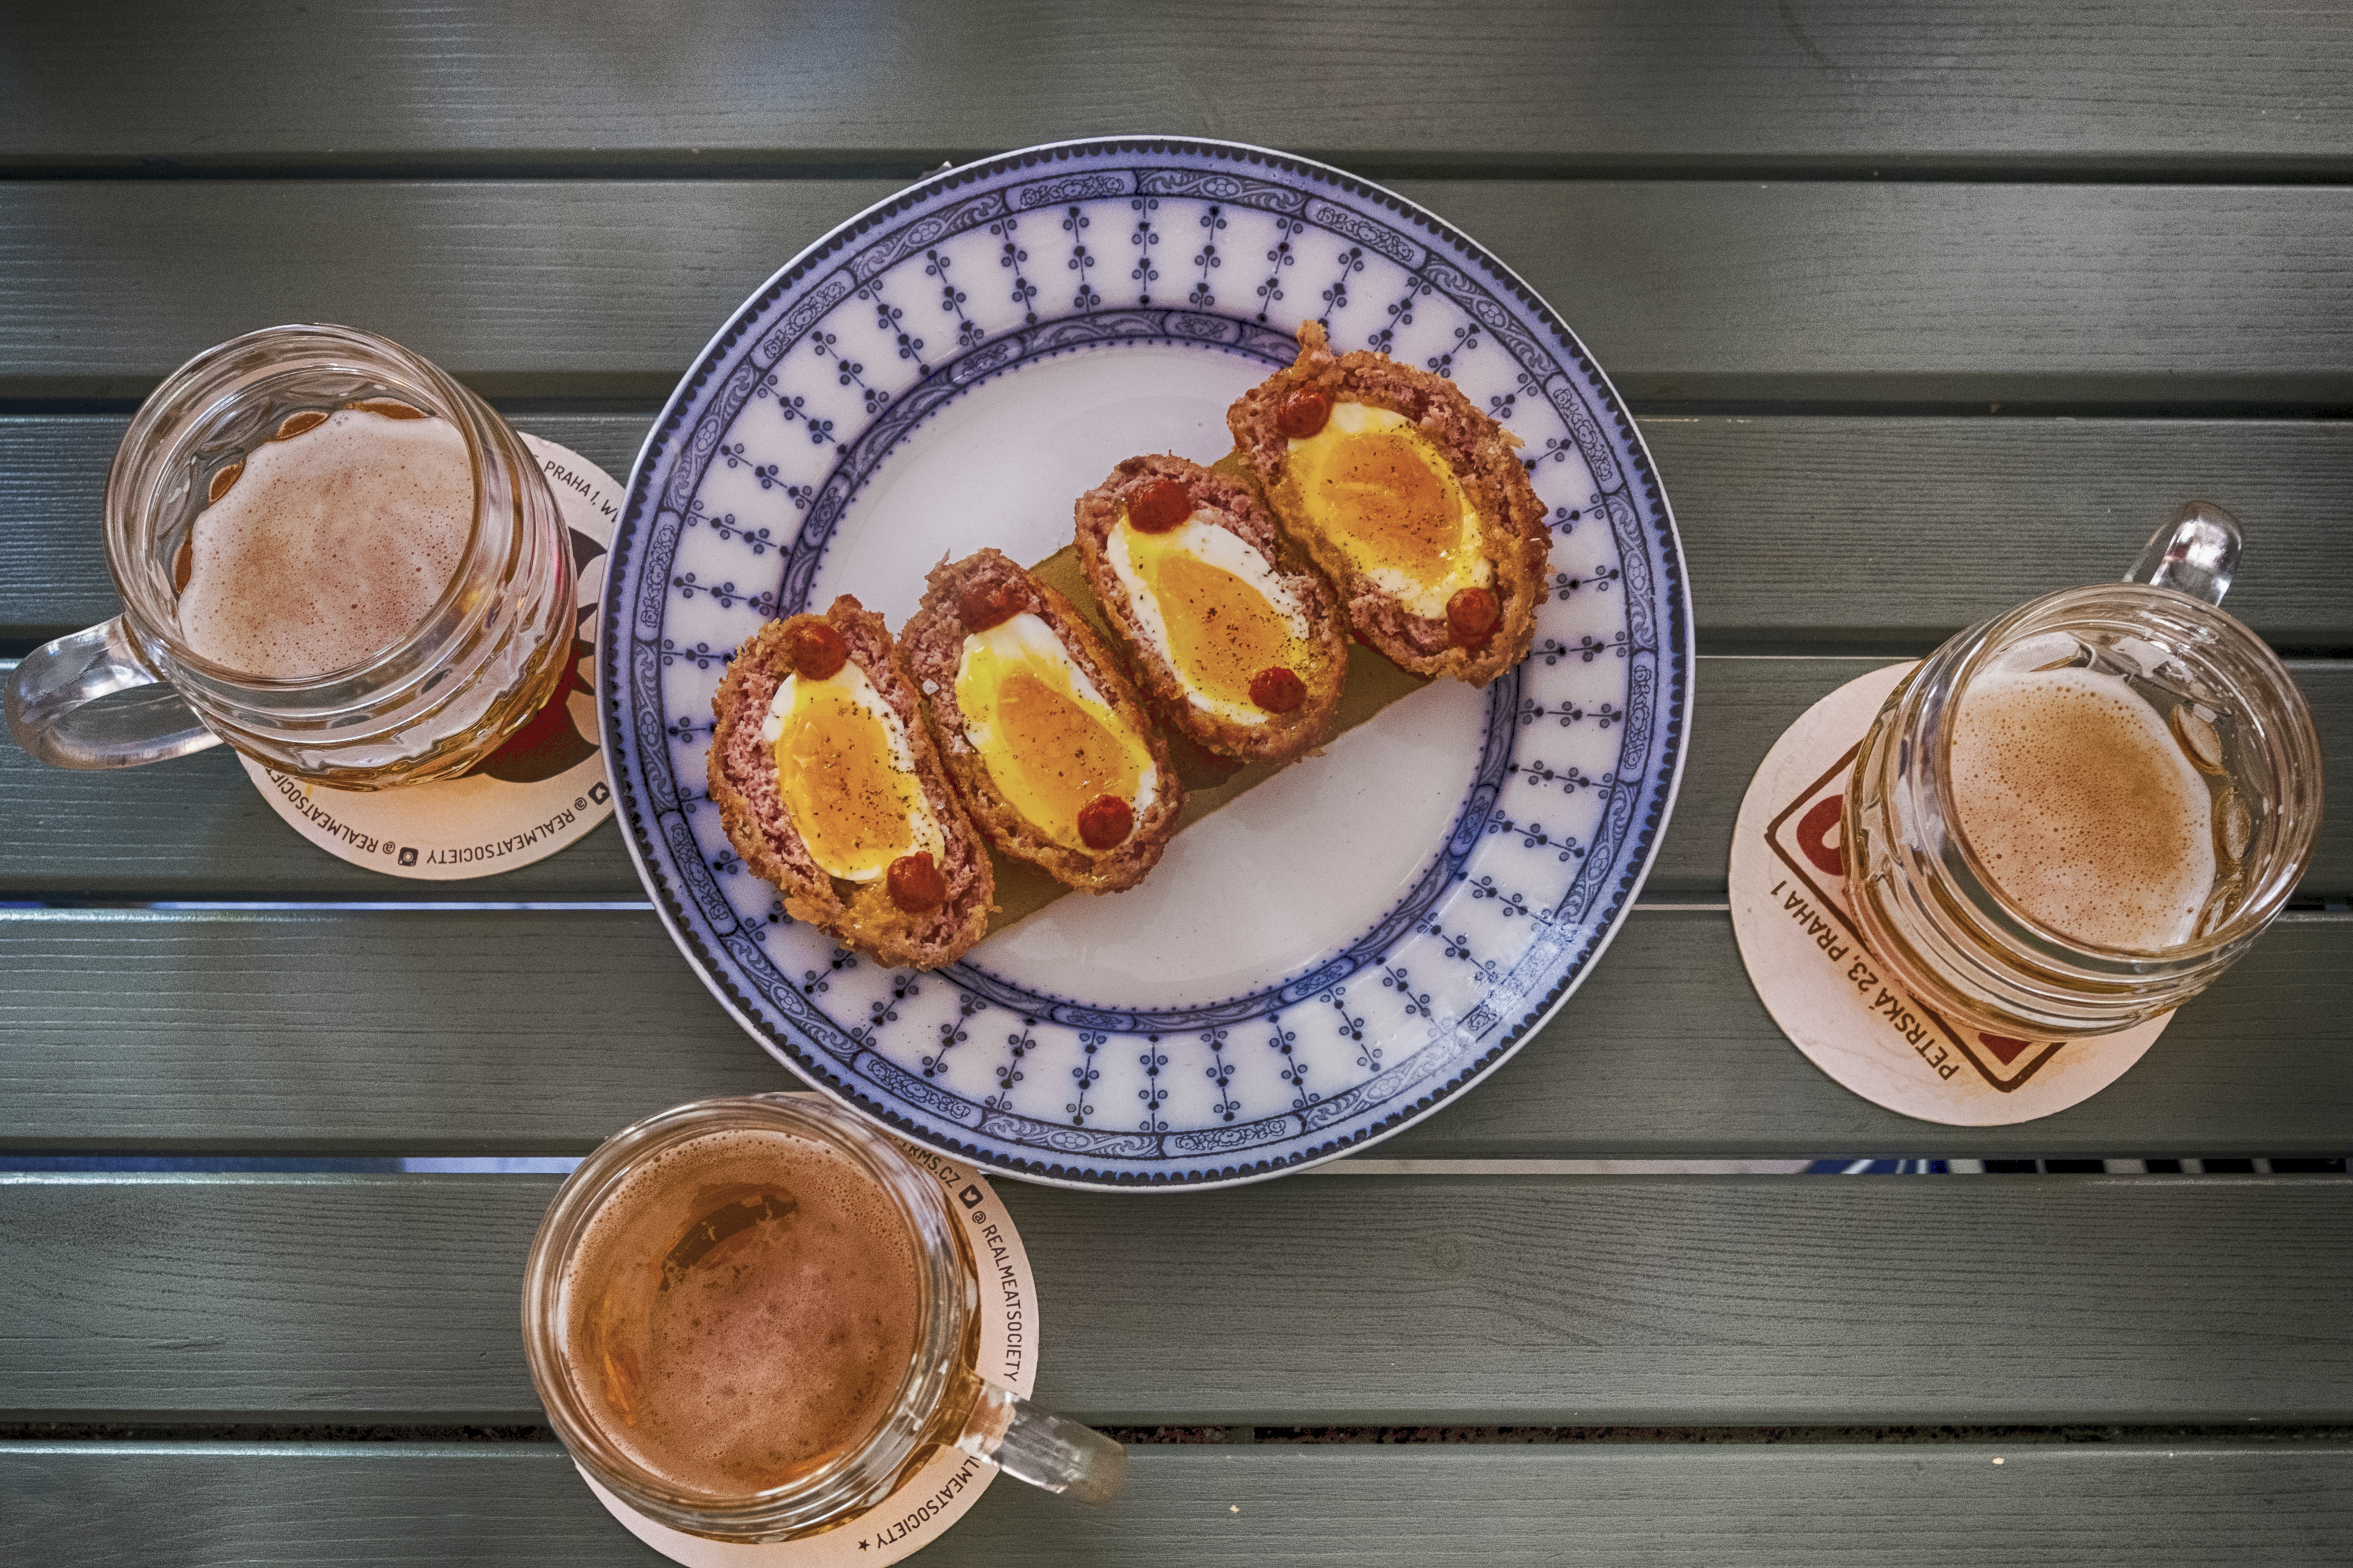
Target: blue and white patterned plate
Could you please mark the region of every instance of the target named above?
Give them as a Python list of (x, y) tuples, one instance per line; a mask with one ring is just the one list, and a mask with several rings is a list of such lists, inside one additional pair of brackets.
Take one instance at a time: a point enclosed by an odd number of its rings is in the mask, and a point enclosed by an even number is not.
[[(1687, 738), (1691, 619), (1675, 526), (1641, 439), (1602, 373), (1551, 309), (1506, 268), (1440, 219), (1374, 184), (1289, 155), (1223, 142), (1137, 138), (1040, 146), (938, 174), (832, 231), (760, 288), (695, 362), (640, 452), (612, 551), (598, 676), (619, 814), (649, 891), (687, 958), (751, 1034), (810, 1082), (926, 1144), (1006, 1173), (1069, 1185), (1213, 1185), (1271, 1176), (1362, 1146), (1432, 1111), (1498, 1066), (1559, 1005), (1603, 950), (1641, 883), (1672, 803)], [(764, 621), (851, 594), (901, 625), (934, 562), (988, 543), (1036, 562), (1070, 541), (1072, 500), (1129, 454), (1170, 449), (1206, 463), (1226, 452), (1225, 406), (1293, 355), (1295, 326), (1312, 315), (1341, 350), (1368, 346), (1446, 374), (1513, 431), (1552, 520), (1554, 581), (1527, 662), (1482, 692), (1450, 682), (1421, 689), (1182, 834), (1143, 887), (1111, 898), (1064, 897), (933, 974), (885, 970), (783, 915), (775, 889), (741, 866), (703, 788), (712, 702), (728, 652)]]

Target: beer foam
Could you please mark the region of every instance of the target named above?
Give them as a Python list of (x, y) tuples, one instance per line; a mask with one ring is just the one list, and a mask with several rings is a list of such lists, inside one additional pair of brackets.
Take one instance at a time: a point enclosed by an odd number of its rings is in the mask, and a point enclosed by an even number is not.
[(315, 677), (364, 664), (406, 638), (438, 604), (464, 559), (475, 515), (474, 487), (463, 437), (452, 424), (438, 418), (396, 418), (360, 409), (343, 409), (302, 434), (256, 447), (227, 492), (195, 518), (190, 540), (190, 573), (179, 604), (180, 637), (197, 655), (248, 675), (285, 679)]
[(2000, 890), (2038, 922), (2076, 941), (2113, 949), (2151, 952), (2189, 940), (2216, 878), (2212, 789), (2175, 741), (2162, 715), (2116, 677), (2081, 668), (2032, 672), (1988, 671), (1972, 681), (1962, 695), (1951, 732), (1948, 781), (1960, 831)]
[(921, 1290), (917, 1246), (889, 1194), (837, 1152), (791, 1133), (739, 1130), (687, 1142), (630, 1178), (587, 1230), (568, 1277), (567, 1362), (605, 1436), (648, 1469), (702, 1497), (736, 1499), (788, 1482), (862, 1445), (889, 1415), (914, 1355)]

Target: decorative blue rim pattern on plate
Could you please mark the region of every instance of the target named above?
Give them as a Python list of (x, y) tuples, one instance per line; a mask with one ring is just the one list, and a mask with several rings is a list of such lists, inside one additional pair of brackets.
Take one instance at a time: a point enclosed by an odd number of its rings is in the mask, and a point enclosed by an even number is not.
[[(1516, 277), (1441, 221), (1382, 188), (1287, 154), (1229, 143), (1137, 137), (1030, 148), (936, 174), (832, 231), (764, 285), (704, 350), (647, 438), (615, 536), (597, 667), (618, 816), (649, 894), (688, 960), (747, 1031), (805, 1079), (921, 1142), (1004, 1173), (1073, 1186), (1206, 1185), (1260, 1179), (1354, 1149), (1418, 1120), (1500, 1065), (1563, 1002), (1606, 945), (1636, 895), (1672, 805), (1686, 744), (1691, 670), (1689, 602), (1672, 517), (1639, 436), (1605, 377), (1556, 315)], [(729, 651), (762, 622), (818, 601), (828, 552), (874, 482), (940, 413), (1067, 356), (1144, 351), (1232, 358), (1235, 393), (1291, 360), (1298, 321), (1324, 320), (1336, 350), (1369, 346), (1447, 374), (1513, 431), (1556, 529), (1553, 584), (1529, 661), (1490, 686), (1459, 805), (1392, 900), (1357, 912), (1354, 936), (1236, 994), (1147, 1003), (1114, 994), (1067, 995), (991, 965), (988, 946), (933, 974), (883, 970), (784, 917), (774, 890), (740, 866), (702, 786), (712, 693)]]

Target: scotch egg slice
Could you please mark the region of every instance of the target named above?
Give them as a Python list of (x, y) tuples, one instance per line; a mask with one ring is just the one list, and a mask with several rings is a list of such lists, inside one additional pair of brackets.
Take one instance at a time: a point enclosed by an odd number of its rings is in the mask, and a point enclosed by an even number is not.
[(1251, 697), (1252, 679), (1273, 668), (1306, 674), (1314, 658), (1311, 624), (1298, 600), (1258, 548), (1198, 510), (1166, 532), (1147, 532), (1133, 527), (1124, 509), (1107, 541), (1106, 560), (1126, 592), (1136, 629), (1160, 653), (1193, 706), (1227, 721), (1256, 727), (1271, 717)]
[(1402, 415), (1356, 402), (1335, 403), (1324, 426), (1312, 437), (1289, 438), (1284, 477), (1298, 502), (1286, 510), (1289, 518), (1418, 617), (1444, 619), (1450, 600), (1462, 589), (1491, 587), (1496, 574), (1483, 549), (1480, 519), (1444, 454)]
[(944, 858), (944, 835), (924, 795), (907, 733), (899, 715), (854, 661), (844, 661), (835, 674), (820, 680), (790, 674), (779, 684), (764, 721), (760, 736), (774, 749), (779, 799), (818, 868), (839, 880), (865, 884), (883, 878), (893, 860), (920, 851)]
[(1063, 847), (1092, 854), (1099, 852), (1081, 834), (1080, 814), (1101, 795), (1126, 803), (1135, 819), (1142, 819), (1158, 795), (1159, 779), (1149, 746), (1110, 705), (1042, 618), (1026, 611), (986, 630), (965, 634), (955, 679), (955, 697), (967, 739), (980, 757), (997, 793), (1040, 835)]

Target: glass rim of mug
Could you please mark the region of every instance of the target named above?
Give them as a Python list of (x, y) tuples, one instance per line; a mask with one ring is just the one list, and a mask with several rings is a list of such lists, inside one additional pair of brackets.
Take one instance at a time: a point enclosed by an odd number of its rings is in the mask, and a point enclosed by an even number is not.
[[(1995, 933), (2013, 945), (2023, 936), (2034, 956), (2091, 958), (2127, 965), (2189, 962), (2250, 940), (2266, 927), (2291, 896), (2317, 837), (2323, 794), (2323, 761), (2308, 703), (2278, 657), (2250, 627), (2214, 604), (2171, 587), (2126, 580), (2059, 590), (2018, 605), (1955, 638), (1962, 649), (1945, 688), (1917, 721), (1931, 729), (1936, 765), (1927, 771), (1936, 829), (1974, 884), (2018, 930)], [(2288, 752), (2257, 831), (2268, 833), (2262, 876), (2248, 886), (2230, 913), (2203, 934), (2161, 948), (2115, 948), (2061, 931), (2031, 915), (1992, 878), (1963, 828), (1951, 789), (1952, 715), (1970, 685), (1998, 658), (2031, 637), (2065, 633), (2071, 627), (2126, 630), (2125, 616), (2099, 613), (2128, 602), (2138, 610), (2181, 617), (2209, 645), (2196, 656), (2210, 663), (2231, 664), (2263, 684), (2285, 722), (2264, 732)], [(2242, 864), (2253, 866), (2257, 858), (2252, 844)], [(2264, 715), (2251, 713), (2242, 718), (2260, 725)], [(1918, 668), (1925, 676), (1936, 660), (1934, 656)]]
[[(485, 467), (499, 440), (482, 415), (497, 417), (477, 396), (432, 362), (386, 337), (356, 327), (331, 322), (291, 322), (257, 329), (202, 350), (166, 376), (135, 413), (110, 466), (101, 512), (110, 533), (148, 503), (153, 474), (167, 469), (179, 446), (164, 447), (155, 438), (193, 396), (216, 404), (234, 395), (224, 384), (238, 373), (238, 363), (259, 350), (279, 353), (301, 343), (379, 358), (433, 403), (425, 412), (454, 425), (465, 443), (475, 502), (461, 561), (471, 561), (483, 546)], [(257, 675), (220, 663), (192, 649), (180, 635), (176, 613), (157, 616), (153, 583), (128, 581), (111, 548), (107, 552), (108, 569), (140, 638), (161, 644), (174, 663), (226, 684), (258, 690), (296, 694), (353, 684), (404, 663), (430, 637), (469, 587), (467, 570), (458, 569), (439, 597), (402, 637), (356, 663), (300, 678)], [(540, 476), (517, 440), (513, 459), (526, 484)], [(385, 374), (385, 365), (356, 363), (348, 368), (372, 376)], [(138, 569), (151, 572), (153, 562), (142, 559)], [(331, 369), (324, 362), (301, 369)]]
[[(934, 1416), (966, 1367), (977, 1268), (935, 1184), (880, 1131), (817, 1096), (773, 1093), (709, 1099), (670, 1108), (613, 1134), (568, 1175), (538, 1226), (526, 1263), (522, 1314), (526, 1361), (546, 1413), (567, 1453), (601, 1485), (657, 1522), (714, 1540), (782, 1540), (829, 1525), (883, 1500), (935, 1436)], [(868, 1173), (903, 1219), (916, 1254), (919, 1297), (916, 1348), (882, 1421), (817, 1469), (785, 1485), (738, 1496), (717, 1497), (676, 1485), (628, 1457), (606, 1437), (567, 1370), (567, 1276), (580, 1243), (607, 1205), (653, 1157), (702, 1138), (744, 1130), (782, 1131), (824, 1144)]]

